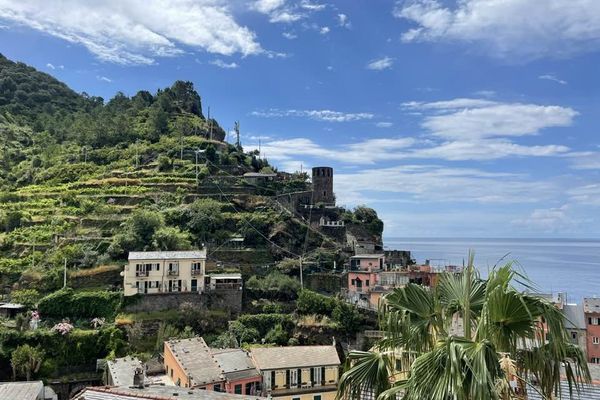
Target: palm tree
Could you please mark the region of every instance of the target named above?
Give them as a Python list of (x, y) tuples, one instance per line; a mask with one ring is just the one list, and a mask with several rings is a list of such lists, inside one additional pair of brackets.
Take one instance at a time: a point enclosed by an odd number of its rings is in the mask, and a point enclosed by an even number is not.
[(493, 269), (486, 280), (481, 279), (473, 266), (473, 255), (469, 254), (469, 264), (462, 274), (442, 274), (437, 287), (431, 288), (409, 284), (386, 295), (380, 306), (379, 317), (384, 336), (369, 352), (352, 351), (349, 355), (349, 367), (340, 380), (338, 400), (371, 397), (381, 400), (393, 399), (414, 400), (447, 400), (526, 399), (528, 390), (535, 390), (546, 400), (560, 394), (561, 367), (569, 385), (569, 395), (572, 396), (582, 382), (589, 382), (590, 377), (583, 351), (569, 341), (564, 328), (564, 318), (559, 309), (539, 296), (517, 290), (512, 283), (524, 285), (528, 290), (532, 289), (531, 282), (513, 268), (512, 262)]

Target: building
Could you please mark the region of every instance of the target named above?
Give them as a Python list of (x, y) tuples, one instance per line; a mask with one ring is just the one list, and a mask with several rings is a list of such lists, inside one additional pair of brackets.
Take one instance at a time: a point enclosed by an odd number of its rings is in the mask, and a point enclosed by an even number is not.
[(600, 364), (600, 298), (583, 298), (583, 309), (585, 318), (587, 334), (587, 358), (590, 363)]
[(252, 396), (246, 396), (203, 390), (191, 390), (172, 386), (156, 385), (147, 385), (143, 387), (129, 387), (125, 386), (119, 387), (90, 387), (86, 388), (72, 399), (75, 400), (176, 400), (267, 400), (260, 397)]
[(314, 167), (312, 170), (312, 187), (313, 191), (312, 196), (312, 204), (318, 204), (320, 203), (328, 205), (335, 205), (335, 196), (333, 190), (333, 168), (329, 167)]
[(146, 294), (172, 293), (183, 292), (201, 292), (204, 288), (205, 267), (206, 259), (206, 249), (195, 251), (174, 251), (130, 252), (124, 271), (124, 296), (131, 296), (139, 293)]
[(386, 262), (386, 269), (390, 270), (402, 268), (415, 264), (415, 260), (412, 259), (411, 251), (399, 250), (385, 250), (384, 254)]
[(242, 277), (240, 273), (231, 273), (229, 274), (210, 274), (205, 280), (205, 289), (210, 290), (242, 290), (243, 284)]
[(13, 318), (18, 314), (22, 313), (26, 310), (25, 306), (20, 304), (14, 303), (0, 303), (0, 317), (9, 318)]
[(380, 274), (385, 264), (385, 258), (383, 254), (360, 254), (350, 258), (350, 265), (347, 274), (347, 294), (356, 301), (365, 300), (369, 302), (368, 298), (372, 288), (379, 284)]
[(210, 351), (223, 371), (225, 378), (225, 392), (242, 395), (254, 395), (260, 393), (261, 387), (262, 377), (256, 368), (249, 353), (241, 349), (211, 349)]
[(577, 345), (585, 352), (587, 352), (587, 329), (583, 306), (580, 304), (563, 304), (562, 311), (565, 318), (565, 327), (568, 337), (571, 339), (572, 343)]
[(276, 173), (268, 173), (252, 172), (248, 172), (243, 174), (243, 176), (246, 182), (252, 185), (260, 185), (274, 180), (278, 177)]
[(57, 394), (48, 386), (44, 386), (43, 381), (29, 381), (27, 382), (0, 382), (0, 399), (13, 400), (57, 400)]
[(107, 361), (103, 379), (104, 383), (108, 386), (139, 386), (144, 384), (146, 380), (145, 374), (146, 368), (144, 364), (136, 357), (126, 357), (117, 359)]
[(196, 389), (203, 389), (242, 395), (254, 395), (260, 391), (262, 377), (257, 370), (249, 354), (241, 349), (210, 349), (201, 336), (196, 338), (167, 341), (164, 346), (164, 365), (167, 376), (178, 386)]
[(211, 390), (224, 393), (226, 380), (225, 371), (222, 369), (206, 344), (203, 338), (199, 337), (177, 340), (172, 340), (164, 342), (164, 365), (167, 376), (178, 386), (189, 388), (195, 388)]
[(340, 365), (340, 361), (335, 345), (330, 346), (299, 346), (256, 348), (252, 349), (251, 355), (258, 370), (262, 376), (263, 383), (262, 388), (262, 396), (288, 400), (333, 400), (336, 395)]

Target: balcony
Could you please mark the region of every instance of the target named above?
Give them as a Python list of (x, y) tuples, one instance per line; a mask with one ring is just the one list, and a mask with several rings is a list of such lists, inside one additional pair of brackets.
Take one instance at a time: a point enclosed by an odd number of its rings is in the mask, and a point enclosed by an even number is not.
[(179, 274), (179, 270), (177, 269), (173, 269), (175, 270), (168, 270), (167, 275), (170, 276), (178, 276)]
[(198, 269), (192, 269), (191, 271), (191, 275), (194, 276), (202, 275), (202, 270)]
[(149, 275), (149, 271), (136, 271), (136, 277), (147, 277)]

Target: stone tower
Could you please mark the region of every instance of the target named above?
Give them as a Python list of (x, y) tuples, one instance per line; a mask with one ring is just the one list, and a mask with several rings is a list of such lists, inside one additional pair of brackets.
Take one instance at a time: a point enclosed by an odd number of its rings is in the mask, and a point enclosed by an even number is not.
[(323, 203), (332, 205), (335, 204), (335, 199), (333, 189), (333, 168), (329, 167), (313, 167), (312, 171), (313, 199), (313, 204)]

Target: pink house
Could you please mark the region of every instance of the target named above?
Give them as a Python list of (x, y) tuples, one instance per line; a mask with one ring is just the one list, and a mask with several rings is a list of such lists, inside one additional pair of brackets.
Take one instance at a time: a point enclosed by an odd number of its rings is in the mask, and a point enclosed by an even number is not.
[(347, 285), (349, 293), (366, 293), (370, 292), (372, 288), (379, 284), (379, 276), (385, 265), (385, 258), (383, 254), (363, 254), (350, 257), (350, 268), (347, 275), (348, 280)]

